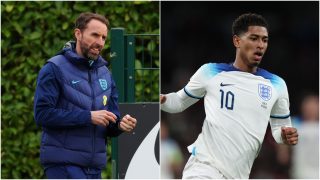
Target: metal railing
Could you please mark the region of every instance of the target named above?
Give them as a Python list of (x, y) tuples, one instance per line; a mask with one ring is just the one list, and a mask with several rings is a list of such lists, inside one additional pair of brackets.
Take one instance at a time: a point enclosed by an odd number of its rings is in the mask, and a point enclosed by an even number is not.
[[(115, 81), (119, 95), (119, 102), (125, 103), (144, 102), (159, 102), (160, 67), (159, 44), (160, 38), (159, 34), (126, 34), (124, 28), (113, 28), (111, 31), (111, 54), (110, 52), (112, 71), (113, 77)], [(112, 138), (112, 178), (118, 178), (118, 138)]]

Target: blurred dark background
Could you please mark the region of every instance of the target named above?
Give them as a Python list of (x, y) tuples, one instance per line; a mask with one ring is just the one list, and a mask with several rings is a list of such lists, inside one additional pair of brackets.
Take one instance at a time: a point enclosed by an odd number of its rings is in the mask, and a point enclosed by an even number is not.
[[(161, 93), (167, 93), (180, 90), (185, 86), (195, 71), (202, 65), (209, 62), (218, 62), (233, 63), (235, 56), (235, 49), (232, 42), (231, 26), (233, 21), (241, 14), (250, 12), (260, 14), (265, 17), (269, 24), (269, 43), (267, 51), (260, 66), (270, 72), (278, 75), (286, 81), (289, 93), (291, 114), (294, 121), (301, 122), (301, 115), (300, 106), (303, 99), (308, 95), (318, 95), (319, 87), (319, 2), (212, 2), (165, 2), (161, 1)], [(203, 99), (182, 113), (176, 114), (161, 113), (161, 120), (168, 125), (169, 137), (177, 143), (185, 160), (181, 163), (183, 167), (189, 156), (186, 147), (194, 142), (201, 131), (202, 124), (205, 117)], [(291, 170), (292, 164), (292, 148), (283, 147), (276, 144), (270, 134), (270, 129), (268, 129), (262, 149), (254, 164), (250, 178), (293, 178)], [(175, 178), (181, 178), (180, 168), (173, 173)], [(318, 123), (318, 115), (316, 118)]]

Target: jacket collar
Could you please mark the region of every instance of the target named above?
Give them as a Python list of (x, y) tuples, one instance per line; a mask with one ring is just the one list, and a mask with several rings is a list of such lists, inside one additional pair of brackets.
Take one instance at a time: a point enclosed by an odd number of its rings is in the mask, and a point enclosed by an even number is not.
[(86, 58), (82, 57), (81, 57), (75, 52), (76, 45), (75, 41), (69, 41), (64, 45), (63, 49), (56, 55), (63, 55), (74, 64), (77, 65), (84, 66), (90, 69), (96, 69), (103, 66), (107, 66), (110, 64), (105, 60), (99, 55), (98, 59), (96, 60), (90, 60)]

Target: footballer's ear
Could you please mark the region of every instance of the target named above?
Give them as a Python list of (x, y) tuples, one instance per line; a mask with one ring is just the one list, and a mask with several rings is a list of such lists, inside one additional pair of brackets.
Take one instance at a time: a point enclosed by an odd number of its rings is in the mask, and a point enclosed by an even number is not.
[(233, 38), (233, 43), (236, 48), (239, 48), (240, 46), (240, 37), (236, 35), (234, 35)]
[(74, 35), (77, 40), (80, 40), (82, 36), (82, 34), (80, 29), (76, 28), (75, 30), (74, 28)]

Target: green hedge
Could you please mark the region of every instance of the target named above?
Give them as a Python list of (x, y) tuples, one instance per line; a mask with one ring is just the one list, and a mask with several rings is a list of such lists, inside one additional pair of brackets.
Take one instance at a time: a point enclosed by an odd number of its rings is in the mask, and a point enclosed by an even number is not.
[[(36, 127), (33, 117), (33, 99), (37, 76), (40, 69), (48, 59), (61, 49), (65, 42), (72, 39), (74, 21), (79, 14), (83, 12), (94, 12), (107, 16), (112, 27), (124, 27), (128, 33), (159, 33), (159, 2), (48, 2), (22, 2), (1, 2), (1, 20), (2, 24), (1, 35), (1, 113), (2, 117), (1, 122), (1, 178), (45, 178), (39, 160), (40, 127)], [(109, 60), (108, 54), (110, 51), (110, 38), (109, 36), (102, 56)], [(103, 173), (103, 178), (111, 178), (109, 161), (108, 168)]]

